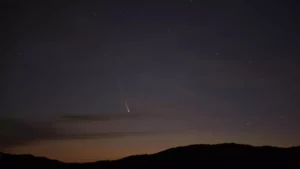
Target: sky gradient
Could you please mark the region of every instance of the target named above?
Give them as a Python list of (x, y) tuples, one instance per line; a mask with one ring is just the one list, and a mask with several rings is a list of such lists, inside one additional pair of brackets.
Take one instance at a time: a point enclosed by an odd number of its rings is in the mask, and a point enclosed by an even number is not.
[(145, 1), (75, 1), (69, 3), (55, 1), (5, 2), (5, 10), (1, 11), (4, 17), (3, 24), (4, 50), (1, 50), (1, 82), (0, 151), (19, 154), (32, 154), (60, 160), (76, 162), (115, 159), (134, 154), (154, 153), (171, 147), (192, 144), (209, 144), (231, 142), (256, 145), (293, 146), (300, 144), (300, 124), (299, 103), (300, 99), (299, 76), (299, 29), (297, 5), (287, 1), (281, 3), (270, 1), (240, 1), (236, 0), (203, 2), (199, 0)]

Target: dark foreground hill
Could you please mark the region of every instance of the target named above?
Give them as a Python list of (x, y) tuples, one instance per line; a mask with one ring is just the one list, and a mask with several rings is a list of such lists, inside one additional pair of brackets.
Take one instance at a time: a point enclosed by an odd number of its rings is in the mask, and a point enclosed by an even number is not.
[(18, 155), (0, 154), (0, 168), (29, 169), (66, 169), (70, 168), (77, 169), (151, 169), (217, 169), (225, 168), (232, 169), (254, 169), (252, 168), (261, 169), (272, 169), (276, 168), (289, 169), (300, 169), (300, 147), (283, 148), (271, 147), (255, 147), (247, 145), (231, 144), (220, 144), (216, 145), (193, 145), (182, 147), (172, 148), (155, 154), (147, 155), (140, 155), (127, 157), (119, 160), (109, 161), (102, 161), (90, 163), (84, 163), (80, 164), (76, 163), (65, 163), (40, 157), (36, 157), (29, 155)]

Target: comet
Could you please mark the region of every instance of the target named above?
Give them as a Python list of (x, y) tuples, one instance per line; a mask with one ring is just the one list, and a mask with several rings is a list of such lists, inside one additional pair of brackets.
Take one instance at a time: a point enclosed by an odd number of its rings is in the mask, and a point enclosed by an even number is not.
[(130, 111), (126, 98), (125, 98), (123, 93), (124, 93), (122, 89), (121, 85), (117, 80), (117, 84), (120, 91), (121, 105), (121, 113), (124, 109), (122, 108), (124, 108), (124, 104), (123, 104), (125, 101), (125, 107), (127, 112), (129, 113)]
[(127, 100), (125, 100), (125, 104), (128, 114), (130, 111), (130, 110), (127, 103)]

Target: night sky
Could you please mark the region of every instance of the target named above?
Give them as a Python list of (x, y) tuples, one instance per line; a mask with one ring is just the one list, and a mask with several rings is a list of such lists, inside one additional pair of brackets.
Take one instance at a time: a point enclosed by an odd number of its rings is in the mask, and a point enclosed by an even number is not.
[(2, 33), (1, 66), (0, 151), (17, 154), (31, 154), (60, 160), (77, 162), (115, 159), (134, 154), (154, 153), (171, 147), (193, 144), (211, 144), (229, 142), (257, 145), (268, 145), (284, 147), (300, 145), (300, 114), (299, 110), (300, 92), (299, 42), (300, 34), (298, 5), (288, 1), (251, 1), (235, 0), (203, 1), (199, 0), (103, 1), (82, 1), (74, 0), (69, 2), (51, 1), (15, 1), (2, 4), (1, 21)]

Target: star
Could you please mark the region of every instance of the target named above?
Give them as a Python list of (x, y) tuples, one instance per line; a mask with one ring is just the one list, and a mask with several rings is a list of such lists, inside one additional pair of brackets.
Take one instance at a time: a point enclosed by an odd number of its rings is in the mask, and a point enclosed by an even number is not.
[(253, 62), (250, 60), (247, 62), (250, 64)]
[(219, 55), (219, 53), (216, 53), (216, 55)]

